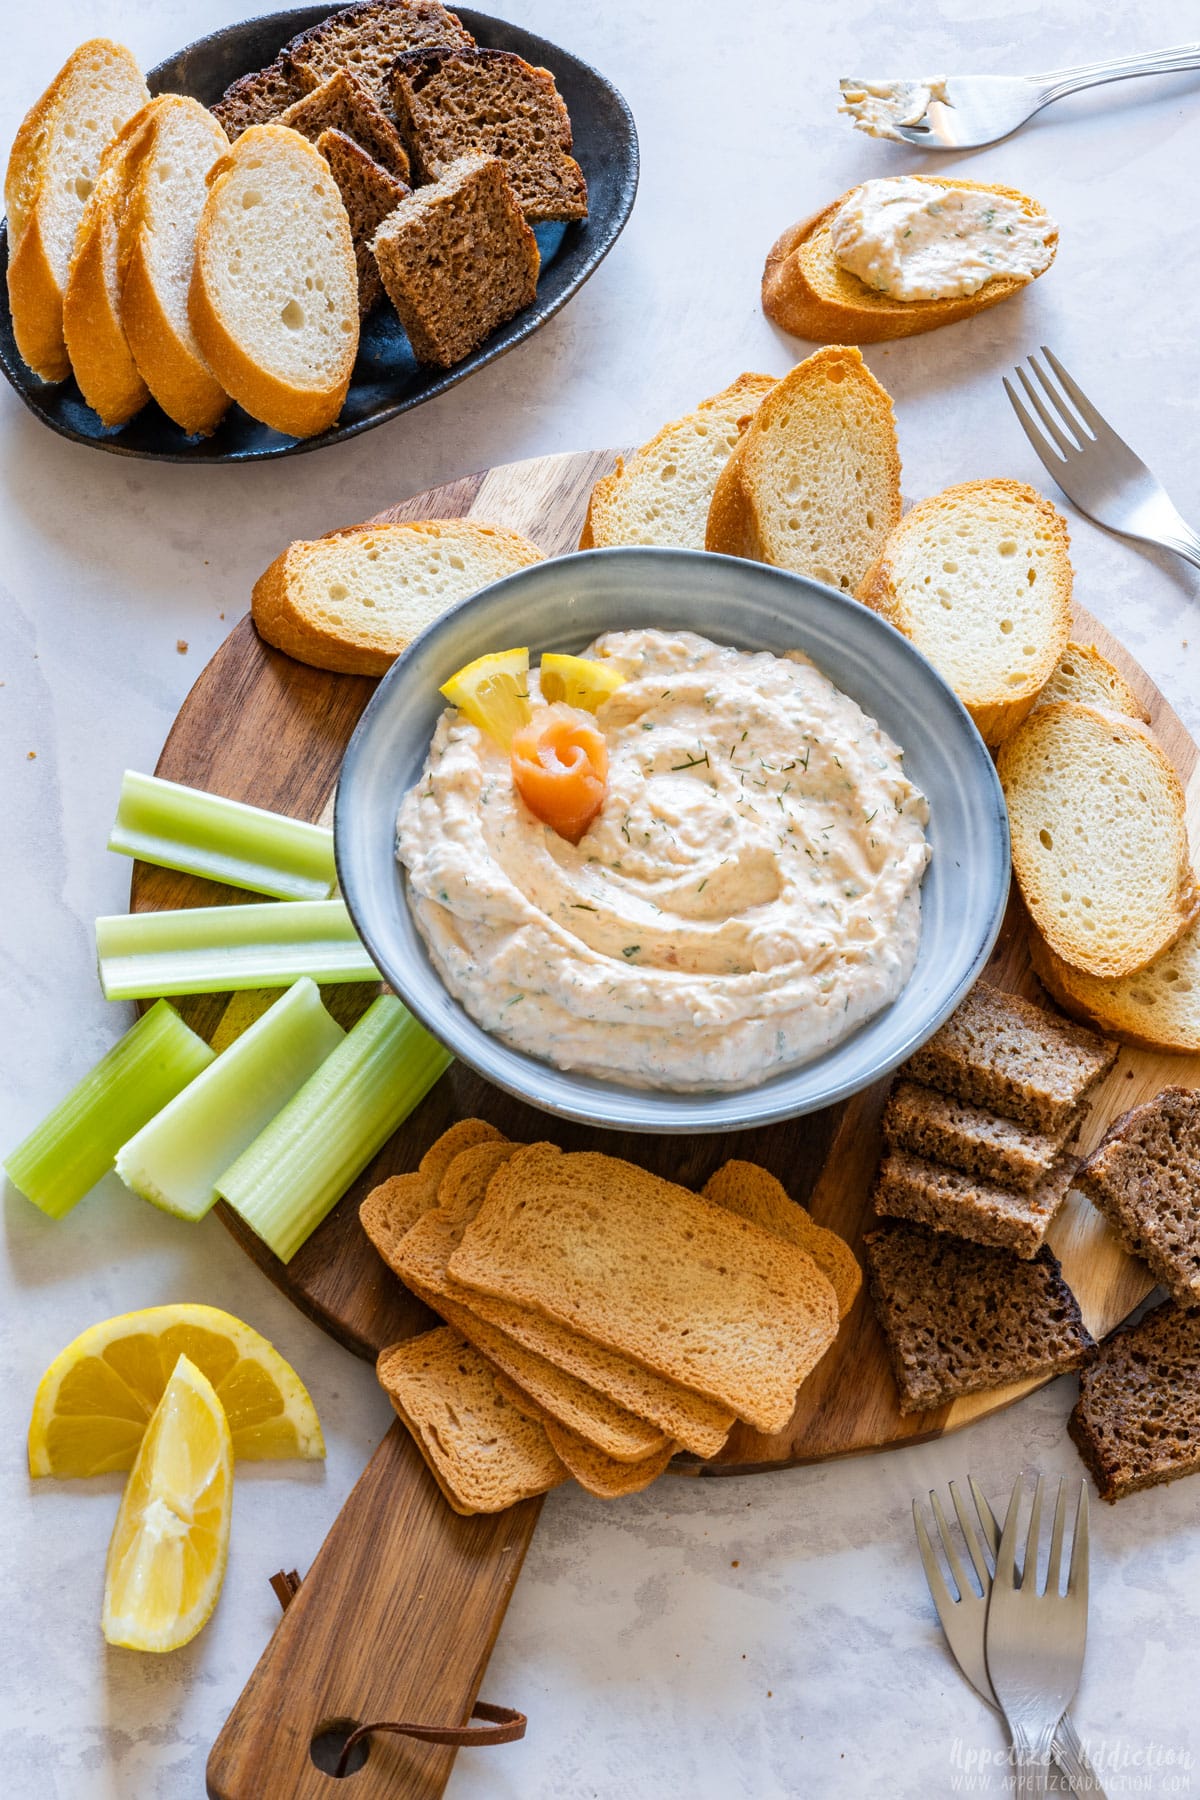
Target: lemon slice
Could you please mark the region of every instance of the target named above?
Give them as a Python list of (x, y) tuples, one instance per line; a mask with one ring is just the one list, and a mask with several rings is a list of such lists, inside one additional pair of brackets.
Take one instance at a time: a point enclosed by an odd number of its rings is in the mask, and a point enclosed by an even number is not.
[(225, 1573), (232, 1507), (233, 1448), (224, 1409), (211, 1383), (185, 1355), (180, 1355), (148, 1426), (123, 1495), (108, 1552), (102, 1621), (104, 1636), (113, 1645), (161, 1653), (187, 1644), (199, 1631), (214, 1611)]
[(610, 664), (560, 653), (547, 653), (542, 656), (539, 670), (541, 694), (551, 704), (560, 702), (595, 713), (601, 703), (626, 682), (626, 677)]
[(528, 722), (531, 716), (528, 686), (529, 656), (527, 647), (483, 656), (462, 668), (441, 687), (440, 692), (475, 725), (490, 736), (507, 752), (515, 732)]
[(182, 1304), (161, 1306), (119, 1316), (91, 1327), (64, 1349), (47, 1370), (38, 1387), (29, 1434), (29, 1465), (32, 1476), (86, 1476), (132, 1467), (150, 1419), (181, 1354), (187, 1356), (213, 1386), (228, 1418), (235, 1456), (245, 1460), (324, 1457), (321, 1428), (310, 1397), (293, 1369), (260, 1334), (225, 1311), (202, 1305)]

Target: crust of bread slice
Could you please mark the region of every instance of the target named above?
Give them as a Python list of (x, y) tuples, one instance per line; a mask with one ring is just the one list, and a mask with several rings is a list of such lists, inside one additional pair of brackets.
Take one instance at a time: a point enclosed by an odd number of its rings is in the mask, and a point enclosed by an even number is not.
[(151, 96), (129, 50), (106, 39), (92, 39), (75, 50), (21, 123), (7, 166), (5, 192), (9, 229), (8, 291), (15, 340), (23, 360), (45, 382), (64, 380), (71, 372), (63, 328), (63, 299), (76, 233), (106, 142)]
[(1150, 723), (1150, 714), (1127, 681), (1094, 645), (1081, 645), (1071, 640), (1066, 646), (1049, 678), (1035, 700), (1034, 708), (1059, 701), (1070, 700)]
[(188, 297), (198, 221), (207, 197), (206, 176), (229, 143), (223, 127), (196, 99), (170, 94), (155, 114), (128, 198), (121, 229), (121, 317), (132, 355), (156, 402), (186, 434), (209, 435), (229, 406), (229, 396), (209, 366), (188, 317)]
[(778, 377), (746, 371), (721, 392), (702, 401), (691, 413), (664, 426), (627, 461), (619, 457), (614, 472), (599, 479), (591, 492), (579, 549), (629, 544), (664, 545), (703, 550), (708, 508), (717, 479), (739, 436)]
[(107, 428), (123, 425), (151, 398), (130, 350), (121, 315), (120, 227), (156, 111), (165, 103), (162, 96), (138, 110), (104, 149), (95, 186), (87, 200), (76, 238), (63, 304), (64, 335), (73, 372), (85, 399)]
[(299, 661), (336, 672), (383, 675), (410, 641), (451, 605), (506, 575), (543, 559), (540, 550), (514, 532), (474, 520), (455, 519), (355, 528), (317, 540), (293, 542), (267, 569), (252, 589), (252, 617), (261, 638)]
[(900, 464), (891, 399), (864, 363), (858, 348), (838, 345), (814, 352), (772, 388), (743, 432), (716, 485), (708, 514), (705, 549), (790, 568), (848, 592), (856, 591), (901, 516)]
[(1054, 955), (1084, 974), (1112, 979), (1143, 971), (1179, 939), (1200, 914), (1200, 889), (1190, 866), (1185, 799), (1178, 777), (1160, 746), (1137, 721), (1067, 701), (1039, 708), (999, 750), (998, 770), (1008, 804), (1014, 873), (1034, 925)]
[(959, 484), (918, 503), (900, 520), (856, 595), (912, 640), (958, 693), (986, 742), (994, 747), (1010, 735), (1030, 712), (1068, 643), (1073, 580), (1066, 523), (1051, 503), (1026, 484), (994, 478)]
[(1052, 951), (1035, 929), (1028, 932), (1032, 966), (1043, 986), (1065, 1011), (1087, 1024), (1133, 1047), (1159, 1052), (1200, 1054), (1200, 923), (1193, 923), (1171, 946), (1140, 971), (1128, 976), (1106, 979), (1077, 970)]
[[(973, 295), (934, 300), (902, 301), (874, 290), (838, 264), (831, 248), (829, 226), (853, 188), (815, 214), (784, 231), (767, 256), (762, 282), (762, 306), (769, 317), (787, 333), (816, 342), (874, 343), (925, 332), (953, 323), (1000, 303), (1030, 284), (1014, 277), (996, 277)], [(1019, 204), (1030, 217), (1047, 217), (1041, 205), (1017, 189), (946, 177), (914, 176), (929, 185), (983, 191)], [(1052, 225), (1046, 237), (1053, 261), (1059, 236)]]
[[(343, 200), (324, 157), (306, 137), (276, 123), (249, 127), (210, 171), (208, 195), (200, 222), (189, 300), (190, 319), (206, 359), (223, 386), (253, 417), (288, 435), (307, 438), (335, 422), (348, 390), (358, 346), (358, 275), (350, 225)], [(231, 282), (231, 268), (239, 252), (244, 258), (238, 283)]]

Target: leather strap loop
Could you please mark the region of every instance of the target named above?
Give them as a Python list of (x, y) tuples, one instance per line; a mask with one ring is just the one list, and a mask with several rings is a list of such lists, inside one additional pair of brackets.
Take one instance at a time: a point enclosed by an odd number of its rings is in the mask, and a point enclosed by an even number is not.
[(527, 1717), (518, 1710), (478, 1701), (473, 1708), (471, 1718), (485, 1720), (484, 1724), (446, 1727), (407, 1722), (380, 1721), (361, 1725), (347, 1738), (334, 1773), (337, 1778), (343, 1776), (348, 1759), (354, 1747), (371, 1733), (389, 1732), (433, 1744), (461, 1747), (498, 1745), (517, 1741), (524, 1737), (527, 1726)]

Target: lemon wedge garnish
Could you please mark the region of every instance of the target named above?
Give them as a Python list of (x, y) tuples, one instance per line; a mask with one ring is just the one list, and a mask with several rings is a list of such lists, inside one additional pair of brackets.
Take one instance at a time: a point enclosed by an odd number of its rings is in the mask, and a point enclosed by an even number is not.
[(111, 1644), (157, 1653), (180, 1647), (196, 1635), (214, 1611), (225, 1573), (232, 1506), (233, 1448), (224, 1410), (210, 1381), (181, 1354), (148, 1425), (122, 1498), (108, 1553), (102, 1620), (104, 1636)]
[(540, 687), (543, 698), (550, 704), (561, 702), (594, 713), (602, 702), (626, 682), (626, 677), (610, 664), (559, 653), (545, 653), (540, 662)]
[(507, 752), (513, 736), (532, 717), (529, 696), (529, 655), (527, 647), (483, 656), (463, 667), (442, 686), (440, 691), (468, 720), (490, 736)]
[(91, 1327), (65, 1348), (49, 1367), (38, 1386), (29, 1433), (29, 1465), (32, 1476), (86, 1476), (132, 1467), (149, 1422), (181, 1355), (185, 1355), (213, 1386), (227, 1416), (235, 1456), (247, 1460), (324, 1457), (323, 1435), (311, 1398), (292, 1368), (258, 1332), (226, 1312), (204, 1305), (178, 1304), (121, 1315)]

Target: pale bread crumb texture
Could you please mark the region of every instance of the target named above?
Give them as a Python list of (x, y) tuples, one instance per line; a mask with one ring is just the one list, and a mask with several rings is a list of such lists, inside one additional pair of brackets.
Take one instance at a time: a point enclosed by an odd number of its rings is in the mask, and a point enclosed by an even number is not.
[[(788, 333), (817, 342), (872, 343), (921, 333), (952, 323), (997, 304), (1029, 284), (1018, 277), (994, 277), (974, 295), (922, 301), (902, 301), (871, 288), (837, 262), (830, 238), (830, 223), (853, 189), (821, 210), (783, 232), (768, 254), (762, 282), (762, 306), (770, 318)], [(930, 185), (984, 191), (1019, 204), (1028, 217), (1046, 217), (1040, 204), (1016, 189), (939, 176), (915, 176)], [(1046, 241), (1052, 252), (1057, 250), (1057, 230), (1049, 230)]]
[(1034, 703), (1035, 708), (1058, 701), (1071, 701), (1131, 717), (1148, 724), (1150, 715), (1122, 674), (1100, 652), (1095, 645), (1084, 645), (1071, 641), (1067, 646)]
[(228, 150), (228, 138), (217, 120), (194, 99), (169, 95), (154, 111), (122, 218), (120, 240), (122, 319), (136, 365), (162, 410), (188, 434), (211, 433), (229, 405), (227, 393), (211, 371), (190, 320), (189, 298), (199, 224), (208, 196), (207, 179), (218, 158)]
[(1032, 488), (1006, 479), (962, 483), (917, 504), (900, 521), (858, 595), (905, 634), (937, 668), (969, 710), (986, 742), (997, 744), (1019, 724), (1058, 665), (1069, 638), (1072, 578), (1067, 527), (1059, 512)]
[(708, 513), (715, 485), (741, 433), (778, 378), (746, 371), (720, 392), (702, 401), (692, 412), (664, 426), (626, 461), (620, 458), (613, 473), (600, 479), (592, 489), (580, 549), (632, 544), (703, 550)]
[(594, 1153), (562, 1154), (554, 1146), (533, 1145), (518, 1153), (492, 1178), (483, 1204), (449, 1265), (454, 1281), (529, 1307), (723, 1404), (762, 1431), (781, 1431), (793, 1412), (796, 1390), (835, 1338), (838, 1321), (835, 1291), (806, 1253), (687, 1191), (628, 1162)]
[(546, 1492), (566, 1479), (566, 1471), (540, 1423), (527, 1418), (498, 1392), (490, 1364), (448, 1327), (443, 1327), (384, 1349), (377, 1362), (378, 1377), (455, 1510), (465, 1514), (499, 1512), (525, 1498)]
[(541, 550), (512, 531), (473, 520), (460, 519), (365, 527), (291, 545), (258, 580), (252, 594), (252, 613), (257, 630), (266, 641), (306, 664), (339, 672), (381, 675), (416, 636), (452, 605), (499, 578), (542, 560)]
[(706, 530), (706, 549), (762, 561), (806, 575), (855, 594), (901, 516), (900, 464), (891, 399), (869, 371), (857, 349), (837, 346), (816, 352), (779, 381), (762, 402), (729, 459), (714, 489)]
[(1035, 972), (1053, 998), (1076, 1017), (1136, 1048), (1182, 1053), (1200, 1053), (1200, 924), (1194, 923), (1167, 949), (1145, 967), (1129, 976), (1107, 979), (1076, 969), (1049, 949), (1036, 932), (1030, 934), (1032, 960)]
[(358, 276), (349, 221), (341, 195), (325, 160), (305, 136), (275, 123), (249, 128), (214, 168), (199, 229), (190, 314), (206, 358), (227, 389), (251, 415), (289, 435), (310, 436), (335, 421), (348, 388), (358, 343)]
[(1191, 869), (1184, 796), (1178, 778), (1163, 751), (1138, 722), (1071, 702), (1059, 702), (1037, 710), (1002, 748), (997, 763), (1009, 810), (1014, 872), (1034, 925), (1056, 956), (1094, 977), (1120, 977), (1142, 970), (1182, 935), (1200, 911), (1200, 895)]
[(63, 297), (79, 223), (98, 174), (104, 146), (151, 97), (136, 61), (126, 47), (98, 37), (77, 48), (21, 122), (6, 168), (5, 199), (9, 239), (8, 291), (15, 339), (23, 360), (44, 381), (59, 381), (70, 373), (62, 316)]

